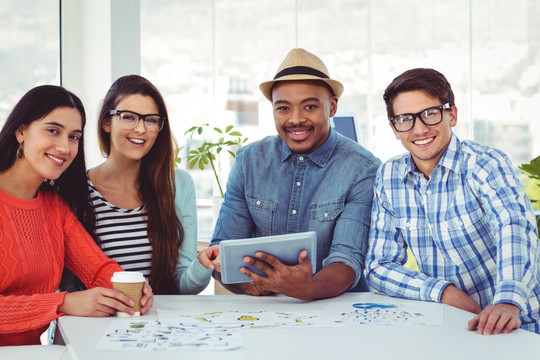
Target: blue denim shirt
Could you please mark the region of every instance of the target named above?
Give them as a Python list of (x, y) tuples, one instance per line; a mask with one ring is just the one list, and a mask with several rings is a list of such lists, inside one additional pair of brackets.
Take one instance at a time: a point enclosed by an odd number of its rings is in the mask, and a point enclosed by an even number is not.
[(265, 236), (308, 231), (316, 231), (318, 243), (316, 265), (317, 271), (333, 262), (344, 263), (352, 268), (357, 275), (351, 289), (357, 284), (363, 273), (365, 256), (367, 251), (374, 178), (381, 162), (362, 146), (337, 133), (333, 128), (326, 142), (311, 154), (297, 154), (292, 152), (278, 135), (268, 137), (239, 149), (228, 179), (226, 193), (210, 244), (217, 244), (222, 240)]

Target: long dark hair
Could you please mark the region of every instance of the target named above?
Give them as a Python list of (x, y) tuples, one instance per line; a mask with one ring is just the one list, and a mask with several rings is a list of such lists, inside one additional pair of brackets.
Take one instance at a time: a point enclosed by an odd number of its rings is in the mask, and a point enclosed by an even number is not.
[[(57, 108), (63, 107), (74, 108), (78, 110), (81, 115), (83, 130), (86, 122), (85, 110), (80, 99), (74, 94), (62, 87), (53, 85), (42, 85), (29, 90), (18, 102), (8, 117), (0, 133), (0, 172), (8, 169), (14, 164), (19, 144), (15, 134), (21, 125), (27, 125), (46, 116)], [(84, 224), (91, 235), (93, 235), (95, 216), (89, 202), (90, 198), (86, 180), (86, 168), (84, 152), (84, 137), (81, 136), (78, 146), (78, 152), (75, 158), (68, 168), (55, 180), (53, 185), (44, 182), (39, 188), (44, 191), (57, 191), (77, 215), (78, 219)]]
[(128, 75), (118, 79), (112, 84), (105, 97), (98, 118), (98, 135), (101, 152), (105, 156), (109, 156), (111, 148), (110, 134), (103, 130), (103, 125), (111, 119), (109, 112), (114, 109), (125, 97), (138, 94), (151, 97), (157, 105), (160, 115), (165, 117), (164, 125), (160, 131), (154, 144), (147, 155), (142, 159), (139, 177), (139, 194), (148, 212), (148, 226), (147, 231), (149, 240), (152, 246), (151, 279), (153, 291), (157, 294), (171, 294), (178, 293), (175, 277), (176, 268), (179, 258), (178, 250), (184, 239), (184, 231), (181, 223), (176, 213), (174, 199), (175, 194), (174, 183), (174, 149), (176, 145), (170, 128), (167, 111), (164, 100), (158, 89), (149, 81), (143, 77), (136, 75)]

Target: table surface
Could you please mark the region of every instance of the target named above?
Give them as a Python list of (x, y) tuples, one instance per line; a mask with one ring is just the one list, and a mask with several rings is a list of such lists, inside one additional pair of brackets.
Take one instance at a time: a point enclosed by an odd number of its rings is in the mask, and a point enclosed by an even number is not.
[[(444, 326), (384, 326), (366, 325), (343, 328), (280, 328), (242, 329), (242, 347), (235, 350), (214, 352), (190, 351), (181, 352), (113, 351), (95, 350), (95, 346), (113, 318), (91, 318), (64, 316), (59, 319), (58, 330), (73, 359), (94, 359), (107, 360), (168, 359), (172, 358), (193, 359), (207, 359), (214, 356), (220, 360), (231, 359), (269, 359), (276, 360), (296, 358), (300, 355), (305, 359), (373, 358), (378, 359), (511, 359), (540, 358), (540, 335), (522, 330), (516, 330), (509, 334), (483, 336), (467, 330), (467, 322), (474, 314), (442, 304), (436, 304), (444, 309)], [(157, 310), (221, 311), (232, 310), (281, 310), (296, 311), (323, 310), (331, 301), (350, 302), (386, 302), (405, 303), (412, 300), (391, 298), (371, 293), (348, 293), (336, 298), (306, 302), (283, 296), (257, 297), (242, 295), (207, 295), (155, 296), (153, 310), (140, 319), (157, 320)]]

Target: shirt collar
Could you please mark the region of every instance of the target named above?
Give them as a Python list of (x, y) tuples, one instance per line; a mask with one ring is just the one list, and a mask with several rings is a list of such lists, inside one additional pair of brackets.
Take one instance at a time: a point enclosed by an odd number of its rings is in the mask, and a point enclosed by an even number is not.
[[(316, 164), (321, 167), (324, 167), (329, 160), (337, 145), (338, 138), (337, 133), (333, 128), (330, 128), (330, 133), (327, 139), (321, 146), (316, 149), (311, 153), (303, 155), (310, 159)], [(281, 162), (286, 161), (291, 155), (295, 154), (288, 147), (283, 139), (280, 138), (282, 145), (282, 151)]]
[[(433, 172), (433, 173), (441, 166), (453, 171), (454, 172), (459, 172), (459, 154), (461, 143), (457, 136), (453, 132), (451, 138), (447, 148), (439, 160), (439, 161)], [(418, 171), (410, 153), (405, 158), (405, 160), (402, 174), (404, 178)]]
[(457, 136), (453, 132), (451, 137), (450, 142), (446, 150), (439, 161), (438, 166), (442, 166), (454, 172), (459, 172), (459, 155), (461, 144)]

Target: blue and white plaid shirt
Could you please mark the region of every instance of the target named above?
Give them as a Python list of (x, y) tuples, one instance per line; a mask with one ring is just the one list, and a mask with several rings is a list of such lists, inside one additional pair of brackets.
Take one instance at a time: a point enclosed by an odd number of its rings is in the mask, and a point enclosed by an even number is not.
[[(374, 186), (375, 196), (372, 209), (370, 236), (366, 270), (370, 287), (378, 292), (393, 296), (439, 302), (444, 288), (450, 284), (465, 292), (482, 307), (503, 302), (514, 304), (521, 309), (522, 328), (540, 333), (540, 250), (535, 219), (530, 202), (506, 155), (498, 150), (469, 141), (462, 142), (453, 134), (448, 147), (428, 180), (416, 169), (409, 153), (387, 161), (378, 171)], [(420, 272), (403, 267), (407, 259), (407, 247), (417, 259)]]

